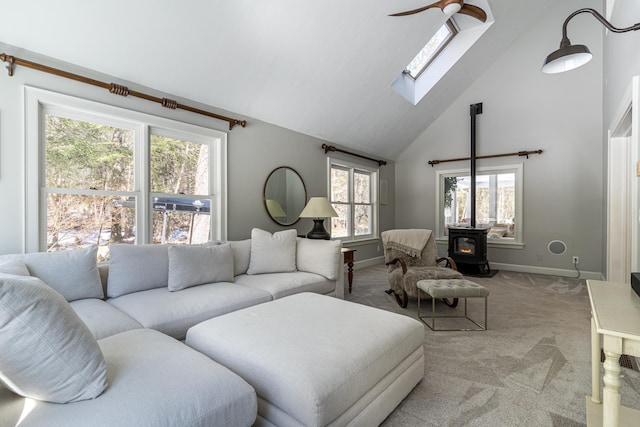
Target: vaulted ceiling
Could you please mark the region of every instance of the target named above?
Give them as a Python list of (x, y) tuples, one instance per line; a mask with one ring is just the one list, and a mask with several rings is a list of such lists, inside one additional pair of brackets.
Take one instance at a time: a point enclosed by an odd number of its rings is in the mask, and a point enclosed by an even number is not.
[(429, 2), (421, 0), (262, 0), (134, 0), (87, 1), (83, 0), (1, 0), (0, 42), (5, 43), (181, 97), (287, 128), (367, 153), (394, 159), (421, 133), (533, 22), (550, 6), (554, 0), (468, 0), (470, 4), (489, 4), (495, 22), (481, 38), (415, 107), (393, 91), (391, 83), (446, 19), (438, 9), (400, 18), (386, 16), (391, 13), (418, 8)]

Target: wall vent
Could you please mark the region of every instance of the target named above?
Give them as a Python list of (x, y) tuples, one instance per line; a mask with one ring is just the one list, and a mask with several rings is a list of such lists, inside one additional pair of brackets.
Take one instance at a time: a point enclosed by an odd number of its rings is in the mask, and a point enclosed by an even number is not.
[(555, 255), (561, 255), (565, 253), (567, 249), (567, 248), (566, 244), (562, 241), (558, 240), (553, 240), (548, 243), (548, 248), (549, 252)]

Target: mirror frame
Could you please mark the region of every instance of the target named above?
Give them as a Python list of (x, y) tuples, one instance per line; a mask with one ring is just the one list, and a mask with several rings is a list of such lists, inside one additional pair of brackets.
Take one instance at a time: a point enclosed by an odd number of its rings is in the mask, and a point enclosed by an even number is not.
[(294, 221), (290, 222), (284, 222), (279, 220), (272, 216), (267, 205), (267, 188), (270, 180), (275, 173), (281, 170), (289, 171), (293, 172), (298, 179), (302, 187), (304, 199), (302, 201), (302, 207), (300, 213), (306, 204), (307, 200), (307, 192), (305, 183), (300, 174), (294, 169), (290, 167), (286, 166), (280, 166), (271, 171), (268, 176), (265, 182), (263, 189), (263, 204), (268, 215), (273, 221), (280, 225), (285, 226), (290, 226), (296, 224), (300, 220), (299, 213), (297, 217)]

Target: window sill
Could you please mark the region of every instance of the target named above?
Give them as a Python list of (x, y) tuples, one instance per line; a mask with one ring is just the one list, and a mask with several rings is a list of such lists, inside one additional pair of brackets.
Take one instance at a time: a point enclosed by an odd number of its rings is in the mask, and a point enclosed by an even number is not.
[(361, 246), (375, 243), (379, 243), (380, 239), (379, 237), (368, 237), (370, 238), (352, 240), (352, 239), (348, 240), (337, 237), (336, 239), (332, 238), (332, 240), (341, 240), (344, 246), (352, 247), (357, 246)]
[[(509, 241), (500, 241), (496, 239), (487, 239), (487, 246), (490, 247), (508, 249), (524, 249), (525, 244), (521, 242)], [(440, 245), (448, 246), (448, 238), (444, 237), (445, 238), (436, 238), (436, 243)]]

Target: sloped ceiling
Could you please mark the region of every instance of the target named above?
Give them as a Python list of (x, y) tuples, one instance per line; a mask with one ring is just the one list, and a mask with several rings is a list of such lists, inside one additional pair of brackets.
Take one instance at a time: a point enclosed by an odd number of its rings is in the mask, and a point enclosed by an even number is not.
[(387, 17), (390, 13), (422, 7), (427, 2), (416, 0), (262, 0), (133, 0), (88, 1), (84, 0), (1, 0), (0, 42), (8, 44), (231, 112), (251, 117), (374, 155), (394, 159), (426, 129), (519, 35), (549, 7), (553, 0), (469, 0), (471, 4), (488, 3), (496, 22), (419, 104), (414, 107), (390, 88), (391, 83), (446, 18), (437, 9), (402, 18)]

